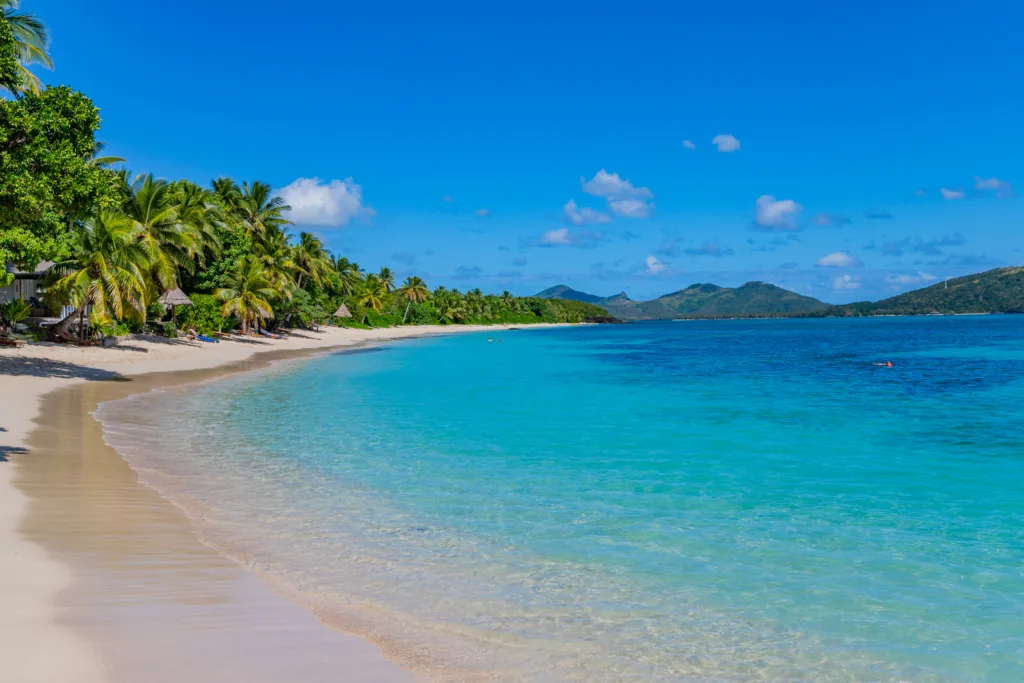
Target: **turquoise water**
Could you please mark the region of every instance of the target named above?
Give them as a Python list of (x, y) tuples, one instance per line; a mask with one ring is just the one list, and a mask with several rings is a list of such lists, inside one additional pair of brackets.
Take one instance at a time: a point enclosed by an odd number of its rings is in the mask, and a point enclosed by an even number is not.
[(411, 666), (429, 664), (437, 678), (560, 681), (1023, 681), (1024, 664), (1024, 317), (688, 322), (515, 331), (449, 336), (292, 363), (183, 391), (165, 391), (102, 406), (107, 438), (155, 485), (195, 514), (205, 538), (308, 601), (321, 616), (389, 644), (389, 652)]

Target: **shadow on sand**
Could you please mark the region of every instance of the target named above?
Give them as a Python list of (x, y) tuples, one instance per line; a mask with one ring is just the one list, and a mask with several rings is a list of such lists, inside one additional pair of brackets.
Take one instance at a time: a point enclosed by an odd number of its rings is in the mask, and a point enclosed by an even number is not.
[(131, 381), (119, 373), (79, 365), (58, 360), (22, 357), (0, 357), (0, 375), (19, 376), (29, 376), (47, 378), (82, 379), (97, 381)]

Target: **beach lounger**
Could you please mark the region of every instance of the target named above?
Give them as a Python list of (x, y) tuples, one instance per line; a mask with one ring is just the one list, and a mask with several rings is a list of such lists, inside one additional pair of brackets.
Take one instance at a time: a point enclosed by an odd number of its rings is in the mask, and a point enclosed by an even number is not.
[(203, 335), (197, 335), (197, 339), (204, 342), (213, 343), (219, 343), (219, 339)]

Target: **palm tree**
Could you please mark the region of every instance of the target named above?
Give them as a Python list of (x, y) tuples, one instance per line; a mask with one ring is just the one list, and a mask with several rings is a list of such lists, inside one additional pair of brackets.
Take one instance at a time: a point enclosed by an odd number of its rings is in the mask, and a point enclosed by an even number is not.
[(203, 248), (200, 232), (194, 227), (180, 221), (173, 200), (172, 187), (164, 180), (154, 179), (152, 174), (144, 175), (140, 174), (129, 187), (128, 197), (122, 208), (123, 214), (137, 226), (137, 236), (149, 255), (150, 266), (154, 283), (164, 292), (178, 285), (178, 269), (190, 269)]
[(348, 296), (353, 294), (360, 288), (362, 280), (362, 273), (358, 264), (350, 261), (345, 257), (339, 257), (333, 260), (333, 268), (339, 277), (340, 293), (344, 296)]
[(53, 63), (48, 51), (48, 31), (44, 23), (35, 16), (18, 10), (19, 0), (0, 0), (0, 19), (9, 26), (15, 45), (15, 57), (18, 61), (21, 83), (11, 88), (5, 88), (17, 95), (26, 92), (39, 92), (43, 87), (41, 81), (27, 67), (32, 64), (39, 64), (48, 69), (53, 69)]
[(224, 211), (209, 190), (188, 181), (184, 180), (172, 184), (170, 200), (179, 221), (190, 230), (198, 240), (199, 244), (194, 254), (194, 258), (188, 261), (186, 268), (190, 273), (195, 272), (195, 266), (205, 266), (207, 256), (218, 257), (223, 247), (220, 232), (225, 223)]
[(508, 290), (504, 290), (501, 296), (501, 300), (505, 306), (511, 309), (513, 304), (514, 297)]
[(255, 180), (252, 184), (244, 182), (237, 197), (233, 199), (235, 215), (240, 221), (246, 232), (252, 235), (260, 235), (269, 231), (274, 228), (282, 228), (291, 223), (284, 216), (284, 212), (292, 208), (285, 204), (283, 199), (277, 196), (273, 196), (271, 186)]
[(277, 290), (280, 297), (289, 298), (291, 288), (299, 271), (293, 258), (293, 251), (288, 243), (288, 235), (277, 227), (273, 227), (258, 235), (253, 244), (253, 253), (262, 263), (268, 279)]
[(56, 305), (71, 305), (76, 309), (50, 329), (55, 337), (66, 337), (76, 315), (80, 326), (80, 338), (84, 340), (85, 314), (89, 308), (100, 317), (122, 319), (132, 313), (144, 318), (146, 302), (147, 273), (150, 269), (149, 254), (139, 236), (141, 228), (121, 212), (103, 211), (85, 222), (75, 226), (72, 235), (74, 241), (70, 258), (55, 264), (47, 278), (47, 296)]
[(273, 315), (273, 310), (267, 299), (274, 297), (278, 292), (266, 275), (263, 266), (258, 259), (250, 257), (240, 261), (236, 270), (232, 275), (227, 287), (216, 290), (215, 297), (223, 302), (222, 316), (235, 315), (239, 320), (243, 334), (247, 334), (250, 324), (257, 325)]
[(377, 277), (383, 282), (388, 293), (394, 291), (395, 287), (395, 277), (390, 268), (382, 267)]
[[(359, 292), (359, 301), (360, 305), (370, 308), (379, 314), (383, 308), (384, 300), (387, 295), (386, 287), (377, 275), (370, 274), (363, 280), (362, 287)], [(367, 316), (364, 314), (363, 322), (366, 322)]]
[(106, 146), (106, 142), (96, 141), (95, 140), (89, 162), (91, 165), (104, 168), (116, 163), (124, 163), (125, 159), (113, 155), (102, 156), (102, 153)]
[(330, 271), (333, 265), (319, 238), (307, 232), (300, 232), (299, 241), (293, 249), (293, 259), (299, 275), (297, 283), (301, 288), (303, 277), (307, 277), (319, 286)]
[(403, 316), (402, 324), (405, 324), (410, 308), (413, 303), (422, 303), (427, 300), (430, 292), (422, 278), (415, 276), (409, 276), (397, 293), (407, 299), (407, 304), (405, 312)]
[(232, 178), (223, 177), (212, 180), (210, 190), (214, 200), (221, 206), (227, 216), (234, 218), (238, 218), (238, 204), (241, 198), (241, 193), (236, 182)]
[(435, 292), (434, 297), (434, 304), (441, 322), (453, 322), (464, 319), (466, 312), (464, 301), (459, 293), (455, 290), (449, 291), (440, 286)]

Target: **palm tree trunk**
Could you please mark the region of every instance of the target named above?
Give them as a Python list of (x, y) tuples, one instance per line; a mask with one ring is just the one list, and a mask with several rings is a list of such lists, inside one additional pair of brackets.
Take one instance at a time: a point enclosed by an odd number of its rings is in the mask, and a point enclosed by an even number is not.
[(50, 334), (53, 338), (69, 340), (73, 341), (74, 339), (70, 334), (70, 328), (75, 319), (79, 314), (79, 310), (73, 309), (60, 321), (56, 324), (50, 327)]
[(404, 313), (402, 323), (404, 325), (406, 321), (407, 316), (411, 306), (411, 299), (408, 303), (407, 301), (407, 306)]

